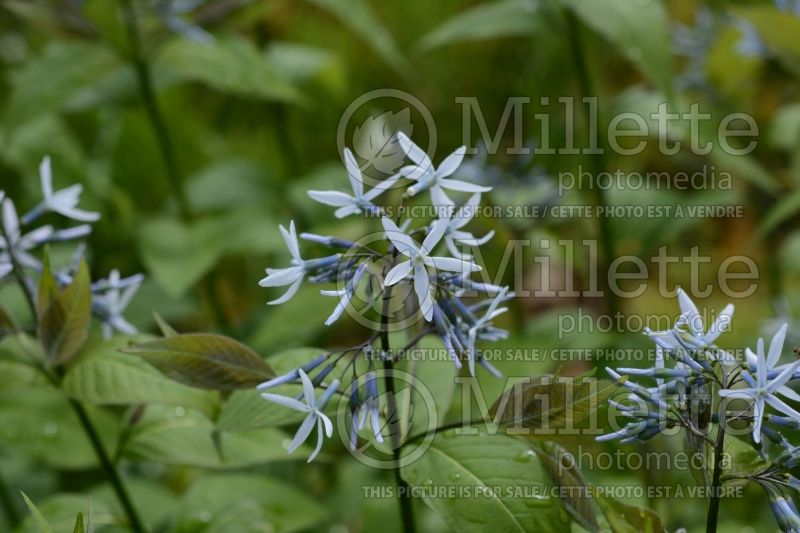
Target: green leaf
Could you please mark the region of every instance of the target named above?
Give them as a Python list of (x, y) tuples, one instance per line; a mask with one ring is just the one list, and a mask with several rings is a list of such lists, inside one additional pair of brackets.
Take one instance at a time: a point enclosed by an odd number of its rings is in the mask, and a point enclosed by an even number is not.
[[(757, 450), (750, 443), (726, 433), (724, 441), (723, 475), (744, 475), (762, 471), (766, 469), (770, 466), (770, 462), (761, 457)], [(709, 469), (713, 468), (713, 459), (709, 459), (708, 463)]]
[(214, 334), (196, 333), (198, 334), (184, 334), (132, 346), (122, 351), (138, 355), (169, 377), (190, 386), (218, 390), (230, 390), (252, 387), (275, 376), (271, 368), (259, 355), (243, 344), (231, 338)]
[[(0, 428), (4, 428), (0, 433), (0, 448), (23, 457), (28, 457), (54, 469), (74, 470), (96, 468), (97, 464), (97, 456), (77, 417), (66, 402), (62, 392), (51, 387), (42, 387), (33, 393), (4, 395), (0, 404)], [(91, 418), (107, 450), (115, 449), (119, 428), (118, 416), (107, 411), (98, 409), (93, 406), (87, 406)], [(74, 510), (69, 524), (71, 527), (74, 516)]]
[(770, 124), (768, 138), (770, 146), (783, 150), (791, 152), (800, 142), (800, 104), (789, 104), (776, 111), (774, 118)]
[[(80, 351), (88, 337), (88, 333), (91, 320), (91, 282), (87, 266), (83, 260), (71, 284), (61, 291), (54, 293), (49, 289), (50, 295), (45, 297), (44, 303), (46, 307), (41, 310), (41, 315), (38, 327), (38, 338), (44, 347), (46, 355), (53, 366), (61, 365), (71, 360)], [(47, 282), (43, 282), (43, 287), (47, 288)]]
[[(551, 497), (552, 481), (533, 451), (521, 441), (505, 435), (453, 435), (450, 431), (437, 435), (431, 445), (420, 458), (401, 467), (401, 475), (408, 484), (421, 491), (424, 502), (441, 515), (452, 529), (457, 531), (550, 532), (570, 532), (570, 524), (558, 499)], [(457, 490), (456, 497), (441, 496), (435, 492), (441, 488)], [(403, 454), (411, 453), (414, 448), (404, 447)]]
[(295, 83), (301, 84), (316, 80), (327, 85), (333, 90), (341, 86), (344, 81), (342, 64), (335, 52), (328, 48), (290, 42), (272, 41), (268, 46), (265, 53), (271, 64), (287, 78)]
[(159, 285), (169, 296), (176, 298), (184, 294), (204, 275), (212, 268), (223, 254), (225, 247), (225, 229), (215, 219), (202, 219), (189, 224), (171, 218), (159, 218), (145, 222), (140, 226), (137, 240), (142, 259)]
[(11, 314), (7, 308), (0, 303), (0, 339), (11, 333), (15, 332), (18, 328), (16, 322)]
[(770, 51), (776, 54), (780, 59), (785, 60), (790, 68), (797, 68), (800, 63), (800, 41), (796, 38), (800, 31), (800, 20), (796, 15), (778, 10), (771, 6), (748, 6), (734, 9), (734, 13), (753, 24), (758, 32), (759, 38), (766, 44)]
[(647, 509), (631, 506), (623, 503), (613, 498), (598, 495), (594, 497), (611, 527), (612, 533), (664, 533), (665, 529), (659, 517), (654, 512)]
[(41, 317), (56, 298), (59, 292), (57, 283), (52, 273), (51, 261), (50, 260), (49, 246), (45, 246), (43, 254), (43, 269), (40, 278), (37, 296), (37, 311)]
[[(101, 497), (95, 496), (96, 488), (91, 488), (89, 497), (85, 492), (81, 494), (64, 492), (51, 495), (39, 503), (40, 512), (47, 518), (55, 533), (72, 533), (76, 532), (77, 512), (83, 515), (84, 529), (78, 531), (89, 533), (93, 533), (94, 515), (96, 513), (104, 531), (109, 531), (111, 526), (122, 521), (124, 516), (121, 512), (115, 513), (113, 507), (115, 497), (109, 486), (108, 494)], [(18, 533), (32, 533), (37, 531), (35, 521), (26, 519), (16, 531)], [(128, 480), (129, 489), (132, 494), (138, 484), (137, 480)], [(138, 509), (143, 509), (137, 504)]]
[(178, 383), (168, 378), (138, 357), (124, 354), (118, 351), (125, 339), (116, 339), (94, 348), (69, 369), (62, 382), (62, 388), (68, 395), (81, 401), (101, 405), (149, 404), (154, 403), (193, 408), (210, 416), (215, 411), (218, 400), (213, 392), (201, 390)]
[(30, 122), (44, 114), (61, 111), (69, 107), (70, 100), (78, 96), (88, 86), (105, 77), (119, 65), (119, 61), (111, 50), (103, 46), (73, 39), (53, 41), (46, 47), (41, 55), (23, 63), (23, 67), (13, 73), (11, 81), (12, 90), (11, 97), (5, 108), (4, 122), (13, 128)]
[(214, 162), (187, 179), (187, 194), (192, 207), (199, 211), (220, 210), (232, 210), (251, 205), (263, 206), (269, 199), (269, 193), (266, 185), (274, 178), (264, 164), (257, 160), (241, 158), (230, 158)]
[(248, 41), (240, 38), (220, 37), (211, 44), (204, 44), (181, 38), (174, 39), (166, 45), (160, 54), (157, 65), (162, 68), (171, 69), (188, 80), (200, 82), (220, 91), (233, 94), (291, 103), (300, 103), (304, 98), (287, 79), (266, 60), (265, 56)]
[(670, 52), (672, 48), (669, 19), (661, 0), (590, 0), (560, 0), (567, 6), (588, 26), (616, 45), (620, 52), (637, 65), (640, 69), (664, 95), (672, 95), (672, 57)]
[(153, 315), (155, 321), (164, 337), (172, 337), (178, 335), (177, 331), (164, 320), (159, 313), (154, 311)]
[(5, 361), (0, 361), (0, 392), (22, 391), (41, 386), (46, 385), (47, 381), (42, 372), (32, 365), (14, 361)]
[(82, 512), (78, 512), (73, 530), (73, 533), (85, 533), (85, 530), (83, 514)]
[(463, 11), (438, 26), (420, 39), (419, 46), (422, 50), (428, 50), (455, 43), (482, 40), (505, 37), (526, 36), (533, 35), (538, 29), (540, 19), (539, 14), (539, 2), (535, 0), (501, 0), (501, 1), (479, 4), (469, 9)]
[[(189, 465), (215, 469), (238, 468), (278, 461), (304, 460), (308, 452), (307, 446), (302, 447), (289, 456), (282, 444), (288, 439), (284, 432), (269, 428), (237, 433), (216, 432), (212, 422), (199, 414), (182, 411), (168, 419), (160, 414), (166, 409), (151, 409), (146, 415), (146, 419), (137, 425), (125, 445), (125, 453), (129, 456), (149, 459), (176, 465)], [(219, 441), (219, 449), (214, 443), (214, 434)]]
[(175, 533), (223, 533), (227, 532), (254, 533), (269, 531), (284, 533), (310, 530), (327, 518), (328, 511), (308, 494), (287, 483), (261, 475), (242, 474), (213, 475), (204, 477), (192, 485), (177, 507), (171, 531)]
[(756, 231), (754, 238), (755, 242), (763, 239), (784, 222), (796, 215), (800, 210), (800, 187), (783, 195), (769, 211), (762, 220)]
[(599, 532), (599, 526), (597, 522), (595, 509), (588, 489), (588, 485), (576, 466), (576, 462), (566, 449), (553, 442), (531, 442), (531, 447), (557, 487), (566, 489), (561, 502), (573, 520), (586, 530), (592, 532)]
[(554, 430), (579, 428), (583, 422), (591, 422), (591, 418), (597, 410), (606, 406), (607, 401), (619, 388), (618, 384), (605, 380), (576, 380), (564, 378), (554, 379), (547, 376), (532, 383), (517, 383), (505, 391), (490, 409), (490, 417), (501, 426), (510, 426), (535, 430), (548, 429)]
[[(418, 385), (414, 387), (403, 386), (398, 394), (397, 402), (403, 435), (403, 439), (409, 435), (413, 436), (427, 431), (432, 422), (430, 409), (435, 409), (437, 419), (439, 423), (445, 420), (454, 396), (458, 371), (449, 359), (438, 359), (426, 360), (425, 355), (438, 352), (442, 354), (444, 349), (440, 340), (432, 335), (422, 339), (414, 350), (410, 351), (406, 362), (402, 362), (396, 367), (400, 370), (413, 374)], [(424, 403), (426, 399), (420, 395), (416, 387), (424, 387), (436, 400), (435, 406), (428, 406)], [(392, 345), (403, 346), (403, 341), (392, 338)], [(419, 353), (414, 352), (419, 349)]]
[(371, 47), (379, 57), (401, 75), (408, 75), (410, 68), (407, 60), (400, 52), (394, 39), (389, 31), (376, 16), (368, 2), (361, 0), (309, 0), (309, 2), (329, 12), (339, 19), (346, 27)]
[(53, 533), (53, 528), (41, 512), (36, 506), (28, 497), (24, 492), (21, 492), (27, 506), (30, 511), (37, 529), (38, 533)]

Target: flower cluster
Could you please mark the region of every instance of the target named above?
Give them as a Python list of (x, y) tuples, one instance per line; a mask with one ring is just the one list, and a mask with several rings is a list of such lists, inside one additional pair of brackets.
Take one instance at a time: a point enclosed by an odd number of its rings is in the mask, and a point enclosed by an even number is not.
[[(685, 428), (689, 437), (709, 444), (715, 448), (720, 445), (709, 437), (713, 424), (719, 425), (717, 431), (729, 431), (728, 424), (736, 420), (749, 421), (749, 441), (765, 460), (776, 454), (769, 467), (740, 477), (759, 483), (766, 491), (779, 526), (785, 531), (800, 531), (800, 515), (787, 489), (800, 489), (800, 483), (789, 471), (800, 464), (800, 446), (793, 446), (781, 431), (800, 428), (800, 412), (788, 402), (800, 402), (800, 395), (790, 385), (800, 379), (800, 359), (780, 365), (787, 329), (785, 324), (779, 328), (766, 349), (763, 339), (758, 340), (755, 352), (747, 348), (741, 361), (715, 344), (720, 335), (729, 330), (734, 308), (730, 304), (721, 311), (712, 325), (706, 329), (700, 312), (686, 293), (679, 288), (678, 292), (681, 314), (672, 329), (665, 331), (644, 331), (655, 344), (655, 365), (650, 368), (629, 368), (607, 369), (608, 374), (629, 392), (623, 400), (610, 402), (628, 421), (622, 428), (596, 438), (600, 441), (619, 439), (622, 443), (643, 442), (671, 427)], [(743, 411), (731, 409), (735, 400), (744, 401), (747, 406)], [(642, 385), (631, 378), (650, 378), (654, 383)]]
[[(357, 450), (359, 437), (369, 428), (368, 438), (383, 443), (389, 421), (382, 420), (381, 397), (375, 371), (378, 364), (393, 363), (426, 335), (436, 335), (455, 366), (460, 369), (465, 364), (471, 376), (479, 364), (495, 377), (501, 374), (479, 353), (478, 342), (502, 340), (508, 334), (492, 322), (507, 309), (501, 304), (514, 296), (507, 288), (472, 278), (482, 268), (475, 262), (472, 251), (492, 239), (493, 231), (477, 238), (466, 228), (478, 210), (482, 193), (490, 191), (489, 187), (454, 177), (464, 158), (466, 147), (462, 146), (435, 166), (428, 155), (402, 132), (397, 132), (397, 142), (411, 163), (399, 168), (397, 173), (382, 180), (374, 180), (363, 172), (352, 152), (347, 148), (342, 155), (351, 191), (315, 190), (307, 192), (312, 199), (335, 208), (336, 219), (360, 214), (368, 221), (381, 221), (372, 234), (358, 241), (308, 233), (297, 234), (294, 223), (279, 228), (291, 257), (289, 267), (268, 269), (259, 284), (264, 287), (288, 287), (288, 291), (268, 304), (282, 304), (295, 295), (303, 282), (336, 284), (336, 290), (322, 289), (321, 295), (338, 298), (337, 303), (325, 324), (332, 325), (349, 310), (352, 317), (376, 316), (368, 325), (375, 334), (363, 344), (340, 352), (326, 354), (306, 365), (260, 385), (260, 390), (298, 381), (325, 389), (319, 402), (307, 391), (301, 396), (287, 399), (271, 393), (263, 393), (264, 398), (309, 414), (289, 449), (290, 453), (309, 436), (313, 420), (326, 420), (322, 407), (348, 376), (350, 380), (348, 398), (350, 417), (350, 447)], [(401, 202), (417, 201), (427, 192), (435, 219), (421, 221), (388, 216), (395, 211), (377, 203), (378, 196), (388, 196), (405, 181)], [(387, 323), (398, 318), (420, 324), (414, 341), (402, 350), (387, 350)], [(306, 260), (300, 250), (300, 240), (332, 249), (332, 254)], [(326, 379), (341, 362), (341, 375), (330, 383)], [(367, 354), (365, 369), (355, 363), (360, 354)], [(327, 431), (320, 430), (314, 458)], [(469, 195), (458, 205), (452, 193)], [(400, 309), (388, 309), (392, 301), (403, 300)], [(365, 191), (365, 181), (372, 185)]]
[[(79, 183), (57, 191), (53, 188), (52, 168), (49, 157), (45, 157), (38, 168), (43, 199), (29, 211), (20, 217), (13, 201), (0, 190), (0, 208), (2, 212), (0, 223), (0, 282), (13, 275), (33, 294), (38, 290), (30, 274), (42, 272), (43, 264), (35, 255), (36, 250), (50, 243), (82, 240), (92, 232), (91, 223), (100, 219), (100, 214), (77, 208), (83, 187)], [(115, 269), (107, 279), (98, 280), (91, 285), (93, 314), (102, 321), (104, 336), (109, 339), (115, 330), (128, 335), (136, 332), (136, 328), (124, 319), (122, 315), (144, 278), (141, 274), (122, 279)], [(81, 242), (76, 248), (72, 259), (66, 267), (54, 272), (55, 281), (61, 286), (70, 285), (86, 247)], [(51, 212), (70, 220), (83, 223), (58, 230), (49, 224), (35, 226), (43, 217)]]

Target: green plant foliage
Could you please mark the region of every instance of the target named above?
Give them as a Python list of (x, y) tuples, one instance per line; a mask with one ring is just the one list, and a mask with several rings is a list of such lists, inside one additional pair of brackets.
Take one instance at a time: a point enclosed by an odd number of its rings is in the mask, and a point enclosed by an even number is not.
[[(401, 473), (406, 482), (420, 492), (425, 503), (441, 514), (453, 529), (470, 531), (485, 528), (496, 528), (503, 531), (548, 532), (570, 531), (570, 525), (559, 499), (551, 497), (549, 490), (552, 486), (550, 478), (532, 450), (522, 442), (512, 437), (497, 435), (456, 435), (445, 433), (437, 436), (428, 451), (418, 460), (401, 469)], [(436, 495), (436, 487), (451, 487), (464, 493), (486, 491), (484, 496), (463, 498)], [(431, 496), (425, 494), (426, 486), (430, 492)]]
[(662, 94), (668, 96), (672, 94), (672, 71), (671, 64), (669, 23), (666, 10), (661, 0), (642, 0), (634, 2), (623, 0), (601, 0), (590, 2), (583, 2), (579, 0), (560, 0), (564, 5), (569, 7), (586, 25), (599, 33), (616, 46), (621, 54), (636, 64)]
[(128, 344), (128, 339), (116, 339), (91, 348), (65, 375), (62, 384), (64, 391), (73, 398), (85, 402), (100, 405), (129, 405), (154, 403), (192, 408), (211, 416), (215, 411), (218, 400), (213, 392), (200, 390), (189, 386), (177, 384), (136, 356), (119, 353), (119, 348)]
[(455, 43), (497, 38), (534, 35), (541, 28), (542, 18), (538, 12), (540, 8), (540, 2), (532, 0), (501, 0), (501, 1), (477, 5), (469, 10), (464, 11), (440, 25), (420, 39), (419, 47), (425, 51)]
[(39, 305), (40, 321), (38, 331), (38, 337), (44, 348), (46, 357), (53, 366), (63, 365), (76, 356), (87, 340), (91, 316), (91, 303), (90, 280), (87, 265), (82, 262), (75, 277), (64, 290), (57, 289), (51, 275), (46, 269), (39, 292)]
[(243, 344), (228, 337), (212, 334), (184, 334), (134, 345), (124, 349), (126, 353), (138, 355), (166, 375), (189, 386), (217, 390), (230, 390), (253, 387), (275, 375), (270, 367), (259, 355)]
[(533, 430), (533, 436), (539, 430), (552, 430), (584, 427), (586, 421), (593, 419), (592, 427), (596, 424), (596, 414), (619, 389), (617, 384), (604, 380), (568, 380), (547, 377), (532, 383), (520, 383), (507, 390), (493, 405), (489, 414), (491, 419), (500, 425)]

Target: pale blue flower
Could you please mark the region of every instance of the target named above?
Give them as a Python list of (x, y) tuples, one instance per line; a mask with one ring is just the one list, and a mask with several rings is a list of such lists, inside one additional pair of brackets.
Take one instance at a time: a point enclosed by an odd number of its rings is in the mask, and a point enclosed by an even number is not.
[(157, 0), (155, 7), (156, 13), (162, 20), (166, 26), (174, 32), (200, 44), (208, 45), (213, 43), (214, 39), (212, 35), (199, 26), (190, 22), (186, 15), (205, 2), (205, 0)]
[(364, 193), (364, 178), (352, 152), (345, 147), (344, 152), (345, 164), (353, 194), (352, 195), (338, 191), (323, 191), (311, 190), (307, 192), (311, 198), (321, 203), (339, 208), (333, 213), (338, 218), (343, 218), (350, 215), (364, 212), (379, 213), (381, 209), (372, 203), (381, 193), (393, 186), (401, 176), (398, 174), (380, 182), (368, 192)]
[(328, 354), (321, 354), (313, 360), (302, 367), (294, 369), (287, 373), (276, 377), (262, 383), (257, 386), (257, 390), (264, 390), (295, 381), (299, 379), (301, 370), (307, 374), (316, 368), (328, 358)]
[(44, 226), (35, 229), (26, 234), (21, 233), (20, 221), (14, 204), (10, 198), (5, 198), (2, 203), (2, 215), (3, 233), (0, 237), (0, 266), (0, 272), (4, 272), (6, 276), (11, 270), (11, 252), (21, 267), (37, 270), (41, 268), (41, 263), (28, 252), (34, 248), (50, 240), (54, 234), (52, 226)]
[(714, 343), (723, 332), (729, 331), (734, 308), (733, 304), (728, 304), (719, 314), (710, 328), (706, 330), (702, 315), (699, 312), (695, 304), (684, 290), (679, 288), (678, 296), (681, 314), (674, 328), (670, 330), (656, 332), (648, 329), (644, 331), (654, 340), (670, 351), (684, 349), (694, 353), (709, 350), (709, 358), (728, 364), (735, 362), (733, 356), (724, 350), (718, 348)]
[(302, 383), (304, 402), (290, 397), (268, 393), (260, 394), (264, 399), (300, 412), (307, 413), (306, 417), (299, 427), (288, 447), (288, 453), (292, 453), (302, 444), (306, 441), (316, 426), (317, 432), (317, 445), (309, 457), (307, 462), (312, 462), (321, 449), (325, 436), (331, 438), (333, 434), (333, 425), (329, 417), (324, 414), (323, 410), (328, 401), (338, 388), (340, 382), (336, 379), (327, 387), (318, 400), (316, 398), (312, 381), (301, 368), (298, 373)]
[(294, 223), (292, 220), (288, 231), (280, 224), (279, 229), (289, 252), (292, 258), (290, 267), (276, 269), (270, 268), (266, 269), (267, 276), (258, 282), (260, 286), (265, 287), (289, 286), (288, 290), (281, 297), (268, 302), (269, 306), (284, 303), (293, 297), (299, 288), (307, 272), (316, 268), (321, 268), (333, 266), (338, 263), (340, 258), (338, 254), (320, 259), (304, 260), (300, 254), (299, 245)]
[(507, 332), (491, 326), (492, 320), (498, 316), (508, 311), (506, 307), (499, 308), (500, 303), (507, 299), (508, 288), (503, 288), (491, 301), (486, 311), (482, 317), (476, 319), (470, 326), (467, 333), (467, 342), (466, 351), (468, 359), (468, 367), (471, 375), (475, 376), (476, 346), (476, 342), (478, 338), (489, 340), (501, 340), (507, 336)]
[(139, 275), (130, 277), (123, 283), (118, 270), (114, 269), (110, 273), (108, 279), (100, 286), (104, 288), (104, 292), (94, 295), (92, 303), (95, 312), (103, 321), (102, 325), (104, 338), (109, 339), (113, 336), (114, 330), (126, 335), (134, 335), (138, 330), (124, 318), (123, 314), (138, 290), (143, 280), (143, 276)]
[(398, 132), (397, 136), (401, 146), (406, 154), (415, 164), (401, 168), (400, 173), (406, 177), (417, 182), (407, 189), (407, 194), (412, 197), (426, 190), (430, 190), (433, 205), (440, 206), (451, 206), (455, 203), (445, 194), (444, 189), (466, 192), (489, 192), (491, 188), (464, 181), (449, 178), (458, 168), (463, 160), (466, 150), (466, 146), (462, 146), (444, 159), (438, 167), (434, 166), (428, 155), (407, 136), (402, 132)]
[(289, 252), (292, 258), (291, 261), (292, 266), (278, 269), (267, 268), (265, 273), (269, 274), (258, 283), (263, 287), (290, 286), (284, 295), (274, 300), (268, 302), (269, 306), (283, 303), (292, 298), (299, 288), (302, 282), (306, 272), (304, 265), (304, 261), (301, 257), (294, 222), (292, 219), (288, 232), (283, 225), (279, 225), (279, 229)]
[(449, 224), (449, 218), (441, 218), (436, 221), (420, 247), (411, 237), (404, 233), (389, 219), (385, 217), (381, 220), (386, 234), (401, 255), (409, 258), (397, 264), (387, 273), (384, 281), (387, 286), (391, 286), (413, 275), (414, 288), (418, 298), (421, 311), (426, 320), (430, 322), (433, 314), (433, 301), (432, 284), (427, 270), (429, 266), (439, 270), (455, 272), (478, 271), (482, 268), (473, 263), (459, 259), (446, 257), (432, 257), (431, 253), (442, 238)]
[(471, 258), (471, 254), (459, 252), (458, 244), (470, 247), (475, 247), (483, 245), (491, 239), (494, 235), (494, 231), (489, 232), (481, 238), (475, 238), (472, 233), (461, 229), (476, 215), (480, 202), (481, 193), (474, 193), (465, 204), (456, 209), (444, 235), (445, 242), (448, 249), (454, 257), (467, 260)]
[(321, 291), (321, 295), (339, 297), (339, 302), (332, 313), (325, 322), (325, 326), (329, 326), (337, 320), (343, 313), (354, 295), (360, 281), (364, 274), (367, 273), (368, 265), (366, 262), (360, 264), (351, 278), (347, 282), (343, 288), (338, 290), (325, 290)]
[[(485, 282), (480, 282), (470, 279), (470, 272), (464, 272), (459, 275), (451, 277), (449, 281), (458, 287), (455, 291), (455, 296), (462, 296), (468, 292), (473, 292), (484, 293), (493, 296), (505, 288), (502, 286)], [(512, 296), (510, 292), (508, 296)]]
[(754, 413), (753, 438), (757, 444), (761, 439), (761, 430), (765, 408), (768, 405), (795, 419), (800, 420), (800, 413), (776, 396), (777, 393), (793, 400), (800, 400), (800, 396), (794, 391), (784, 385), (790, 380), (800, 364), (800, 360), (785, 366), (781, 372), (772, 379), (768, 378), (770, 371), (779, 358), (785, 335), (785, 328), (781, 328), (776, 334), (770, 345), (769, 358), (765, 353), (763, 339), (759, 339), (755, 363), (755, 379), (749, 374), (743, 371), (742, 376), (750, 387), (738, 389), (725, 389), (719, 391), (720, 396), (728, 398), (748, 399), (752, 400)]
[(791, 13), (795, 15), (800, 16), (800, 0), (774, 0), (775, 6), (781, 11)]
[[(784, 323), (778, 328), (771, 341), (767, 352), (766, 359), (769, 377), (774, 377), (791, 364), (778, 365), (788, 329), (788, 324)], [(750, 369), (756, 369), (758, 365), (758, 357), (749, 347), (745, 349), (745, 358)], [(764, 350), (763, 340), (759, 339), (757, 345), (757, 350)], [(796, 395), (793, 390), (787, 388), (790, 393), (786, 396), (791, 397), (790, 395), (794, 393)], [(800, 394), (796, 398), (792, 397), (793, 400), (800, 401)]]
[(380, 443), (384, 442), (381, 425), (379, 417), (379, 398), (378, 393), (377, 378), (374, 372), (371, 371), (367, 373), (364, 387), (366, 398), (360, 409), (358, 425), (358, 431), (362, 431), (366, 425), (367, 420), (369, 420), (376, 442)]
[(81, 184), (76, 184), (59, 191), (53, 191), (51, 164), (48, 155), (42, 161), (39, 168), (41, 187), (44, 198), (42, 202), (23, 218), (23, 223), (27, 224), (41, 214), (48, 211), (57, 213), (73, 220), (85, 222), (93, 222), (99, 220), (100, 214), (79, 209), (77, 207), (83, 188)]

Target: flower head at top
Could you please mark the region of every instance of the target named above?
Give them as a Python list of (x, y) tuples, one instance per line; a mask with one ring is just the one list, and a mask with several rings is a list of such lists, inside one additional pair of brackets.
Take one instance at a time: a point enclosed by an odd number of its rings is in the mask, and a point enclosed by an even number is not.
[(455, 203), (445, 194), (444, 189), (473, 193), (480, 192), (489, 192), (491, 188), (460, 180), (453, 179), (449, 177), (458, 169), (466, 153), (466, 147), (462, 146), (444, 159), (438, 167), (434, 167), (433, 163), (426, 153), (401, 131), (396, 134), (401, 146), (407, 155), (415, 164), (401, 168), (400, 173), (416, 183), (407, 189), (408, 196), (414, 196), (426, 190), (430, 190), (433, 205), (440, 206), (451, 206)]
[(655, 332), (646, 329), (647, 334), (667, 349), (688, 349), (694, 352), (710, 349), (717, 351), (716, 355), (712, 354), (712, 357), (717, 357), (722, 361), (727, 363), (733, 361), (732, 356), (723, 350), (718, 349), (714, 343), (723, 332), (729, 331), (734, 308), (733, 304), (728, 304), (719, 314), (710, 328), (706, 331), (703, 318), (694, 303), (684, 290), (679, 288), (678, 296), (681, 314), (674, 328), (670, 330)]
[(393, 186), (401, 176), (398, 174), (380, 182), (368, 192), (364, 193), (364, 178), (351, 150), (345, 148), (343, 154), (350, 183), (353, 193), (352, 195), (338, 191), (323, 191), (311, 190), (307, 192), (311, 198), (321, 203), (339, 208), (333, 213), (338, 218), (343, 218), (347, 216), (365, 211), (374, 212), (380, 212), (380, 208), (372, 204), (373, 200), (386, 190)]
[(400, 254), (408, 258), (394, 266), (386, 275), (384, 282), (387, 286), (392, 286), (412, 275), (414, 288), (418, 298), (420, 309), (426, 320), (430, 322), (433, 316), (433, 308), (434, 298), (431, 281), (427, 267), (432, 267), (439, 270), (462, 273), (482, 270), (477, 264), (455, 258), (431, 256), (435, 247), (442, 238), (450, 222), (449, 218), (440, 218), (435, 221), (420, 247), (412, 238), (404, 233), (389, 218), (383, 217), (382, 222), (387, 236)]
[(47, 211), (54, 212), (71, 219), (83, 222), (93, 222), (99, 220), (100, 214), (79, 209), (77, 207), (83, 188), (81, 184), (75, 184), (59, 191), (53, 191), (51, 162), (48, 155), (41, 162), (39, 170), (42, 192), (44, 197), (42, 202), (23, 218), (23, 223), (27, 223), (40, 214)]
[(759, 443), (761, 439), (761, 430), (765, 407), (768, 405), (800, 422), (800, 414), (775, 395), (779, 394), (795, 401), (800, 401), (800, 396), (786, 385), (800, 365), (800, 360), (786, 366), (771, 380), (769, 376), (778, 360), (782, 349), (786, 331), (786, 324), (775, 334), (770, 344), (769, 355), (765, 354), (763, 339), (759, 339), (755, 356), (755, 378), (746, 372), (741, 373), (743, 378), (747, 384), (748, 388), (732, 389), (724, 389), (719, 391), (720, 396), (729, 398), (748, 399), (753, 401), (754, 418), (753, 429), (753, 441)]
[(261, 393), (262, 398), (275, 403), (307, 414), (289, 445), (288, 452), (292, 453), (308, 438), (315, 426), (317, 430), (317, 445), (309, 457), (307, 462), (311, 462), (318, 454), (321, 449), (325, 435), (329, 438), (333, 436), (333, 426), (329, 417), (322, 411), (339, 386), (339, 381), (335, 380), (327, 387), (318, 400), (315, 396), (314, 386), (311, 380), (303, 369), (299, 369), (298, 373), (302, 384), (304, 402), (293, 398), (271, 393)]

